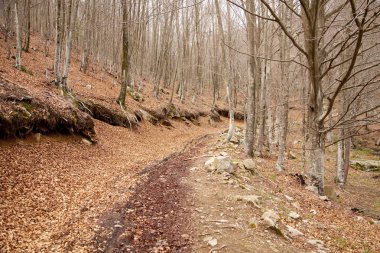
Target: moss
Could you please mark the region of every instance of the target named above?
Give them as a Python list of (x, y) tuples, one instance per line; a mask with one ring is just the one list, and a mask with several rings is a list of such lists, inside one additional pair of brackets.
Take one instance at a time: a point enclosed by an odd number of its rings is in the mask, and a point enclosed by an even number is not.
[(129, 89), (128, 92), (128, 93), (134, 100), (138, 102), (142, 102), (144, 100), (142, 96), (139, 92)]
[(345, 238), (341, 237), (337, 237), (333, 242), (336, 246), (338, 248), (342, 250), (348, 247), (349, 245), (349, 243)]
[(24, 66), (22, 65), (20, 69), (21, 71), (30, 75), (33, 75), (33, 72), (29, 70)]
[(28, 112), (32, 112), (35, 108), (33, 105), (28, 102), (23, 101), (22, 103), (21, 101), (21, 106), (27, 110)]

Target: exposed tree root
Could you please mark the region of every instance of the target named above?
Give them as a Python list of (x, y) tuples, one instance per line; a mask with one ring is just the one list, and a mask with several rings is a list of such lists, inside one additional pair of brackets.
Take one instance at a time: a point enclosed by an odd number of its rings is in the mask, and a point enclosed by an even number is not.
[[(229, 117), (229, 112), (228, 108), (215, 108), (215, 109), (220, 115), (221, 116), (225, 117)], [(242, 120), (242, 122), (245, 118), (245, 117), (244, 113), (239, 112), (235, 111), (234, 114), (235, 119), (238, 120)]]
[(148, 109), (150, 108), (141, 107), (144, 112), (151, 116), (147, 117), (151, 123), (156, 124), (158, 123), (166, 125), (167, 121), (172, 119), (177, 120), (181, 120), (192, 123), (196, 125), (200, 124), (199, 118), (208, 116), (212, 121), (209, 120), (210, 124), (213, 122), (220, 122), (220, 117), (218, 113), (213, 111), (208, 112), (200, 111), (192, 112), (185, 110), (178, 109), (174, 104), (170, 104), (162, 108), (156, 110)]
[(0, 138), (6, 138), (23, 137), (32, 132), (47, 133), (57, 132), (66, 134), (68, 133), (79, 134), (95, 142), (95, 134), (94, 123), (91, 117), (77, 109), (68, 101), (56, 94), (48, 92), (41, 94), (35, 94), (20, 86), (0, 78)]
[(120, 111), (110, 108), (104, 106), (91, 100), (76, 96), (71, 96), (71, 98), (78, 109), (88, 114), (92, 117), (99, 120), (114, 126), (120, 126), (129, 128), (133, 128), (138, 125), (138, 122), (142, 120), (141, 114), (137, 113), (130, 113), (125, 109), (121, 107)]

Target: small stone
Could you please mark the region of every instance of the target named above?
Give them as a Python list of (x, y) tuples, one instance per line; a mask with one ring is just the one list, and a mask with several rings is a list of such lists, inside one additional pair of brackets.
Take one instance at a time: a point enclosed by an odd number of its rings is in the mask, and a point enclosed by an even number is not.
[(278, 214), (274, 211), (273, 210), (269, 210), (265, 212), (264, 213), (261, 218), (263, 219), (266, 224), (270, 227), (276, 227), (277, 223), (280, 218)]
[(326, 196), (319, 196), (319, 199), (323, 201), (329, 201), (329, 198)]
[(211, 247), (215, 247), (218, 243), (217, 239), (215, 238), (213, 238), (207, 241), (207, 242)]
[(289, 213), (288, 216), (293, 219), (299, 219), (300, 217), (301, 216), (297, 213), (292, 211), (292, 212)]
[(226, 152), (221, 152), (220, 155), (223, 156), (227, 157), (228, 155), (228, 153)]
[(41, 136), (41, 133), (36, 133), (34, 136), (34, 137), (36, 141), (36, 142), (40, 142), (42, 134)]
[(116, 228), (121, 228), (123, 226), (119, 224), (117, 224), (113, 226)]
[(293, 159), (291, 160), (297, 159), (297, 157), (291, 150), (288, 154), (288, 159)]
[(254, 171), (253, 170), (255, 169), (256, 165), (254, 161), (252, 160), (254, 159), (246, 159), (244, 160), (243, 161), (243, 165), (246, 170)]
[(304, 234), (298, 230), (288, 225), (287, 226), (286, 225), (287, 229), (290, 233), (290, 234), (292, 237), (303, 236)]
[(91, 84), (87, 84), (86, 87), (88, 89), (92, 89), (92, 85)]
[(313, 209), (311, 209), (310, 212), (311, 214), (316, 215), (317, 213), (317, 211)]
[(237, 196), (236, 197), (237, 201), (242, 201), (252, 204), (257, 207), (260, 207), (261, 198), (262, 198), (261, 196), (253, 195), (245, 195), (243, 196), (239, 195)]
[(365, 219), (361, 216), (357, 216), (355, 217), (357, 221), (362, 221)]
[(85, 138), (82, 138), (82, 142), (87, 145), (92, 145), (92, 142), (89, 140)]

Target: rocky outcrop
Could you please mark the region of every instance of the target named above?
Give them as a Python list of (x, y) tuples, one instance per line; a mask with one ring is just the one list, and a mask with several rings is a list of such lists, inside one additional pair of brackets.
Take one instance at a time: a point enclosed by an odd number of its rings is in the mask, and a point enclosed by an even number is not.
[(355, 168), (363, 171), (372, 172), (380, 172), (380, 161), (374, 160), (351, 160), (350, 162), (351, 166)]

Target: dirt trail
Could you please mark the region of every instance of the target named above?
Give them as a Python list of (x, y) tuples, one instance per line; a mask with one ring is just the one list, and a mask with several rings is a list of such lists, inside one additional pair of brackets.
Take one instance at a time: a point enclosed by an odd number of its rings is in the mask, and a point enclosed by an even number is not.
[(144, 169), (140, 174), (144, 179), (136, 186), (133, 194), (125, 205), (112, 210), (102, 218), (102, 230), (95, 238), (98, 252), (190, 252), (191, 247), (190, 242), (190, 235), (192, 228), (190, 223), (191, 211), (188, 207), (191, 203), (186, 186), (180, 180), (188, 174), (188, 169), (193, 162), (190, 158), (196, 156), (199, 152), (200, 148), (204, 146), (211, 137), (211, 135), (206, 135), (199, 138), (194, 139), (188, 143), (182, 151), (174, 153), (155, 164)]
[(36, 141), (33, 136), (29, 139), (5, 142), (0, 142), (0, 252), (93, 252), (93, 239), (100, 229), (99, 225), (104, 213), (118, 205), (126, 203), (131, 195), (132, 189), (140, 180), (142, 176), (138, 174), (145, 167), (180, 149), (186, 142), (199, 136), (220, 131), (225, 127), (225, 123), (220, 123), (220, 128), (213, 128), (208, 126), (205, 118), (201, 126), (188, 125), (178, 122), (173, 122), (174, 128), (170, 129), (143, 124), (137, 131), (131, 131), (125, 128), (113, 127), (101, 122), (96, 121), (96, 128), (99, 139), (98, 144), (89, 146), (76, 137), (52, 136), (41, 135), (41, 140)]

